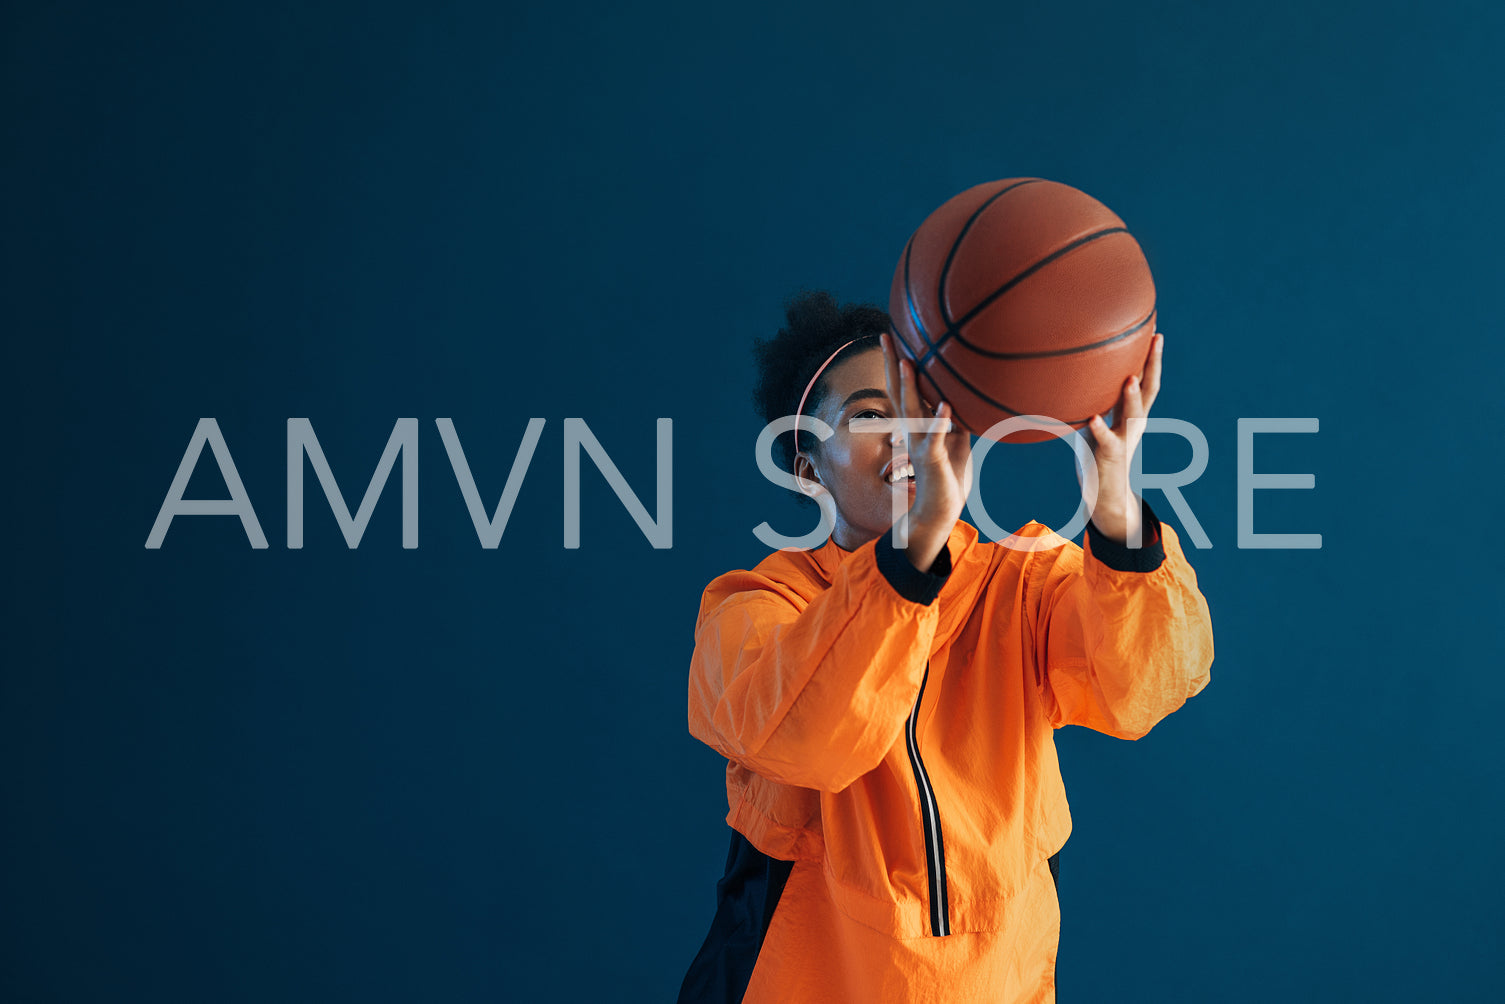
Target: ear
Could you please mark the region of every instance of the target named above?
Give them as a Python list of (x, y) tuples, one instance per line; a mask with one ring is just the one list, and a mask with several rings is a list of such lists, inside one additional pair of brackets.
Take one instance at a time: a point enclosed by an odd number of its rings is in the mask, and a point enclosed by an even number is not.
[(820, 481), (819, 477), (808, 454), (801, 452), (796, 454), (794, 461), (794, 473), (801, 492), (812, 497), (817, 497), (827, 491)]

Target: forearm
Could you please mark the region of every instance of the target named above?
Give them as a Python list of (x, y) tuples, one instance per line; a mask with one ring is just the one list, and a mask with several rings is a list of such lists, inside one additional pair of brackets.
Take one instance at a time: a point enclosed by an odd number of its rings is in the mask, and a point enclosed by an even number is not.
[[(798, 612), (768, 593), (740, 593), (705, 621), (698, 632), (691, 670), (690, 731), (724, 755), (773, 780), (824, 790), (839, 790), (876, 765), (898, 739), (919, 687), (936, 625), (935, 597), (945, 576), (920, 574), (886, 542), (874, 541), (847, 558), (832, 585)], [(949, 570), (949, 554), (936, 562)]]
[(1143, 509), (1146, 542), (1143, 548), (1127, 548), (1089, 527), (1080, 570), (1051, 595), (1045, 657), (1047, 693), (1055, 724), (1079, 724), (1129, 740), (1143, 735), (1206, 685), (1213, 652), (1209, 611), (1173, 530), (1160, 526), (1146, 505)]

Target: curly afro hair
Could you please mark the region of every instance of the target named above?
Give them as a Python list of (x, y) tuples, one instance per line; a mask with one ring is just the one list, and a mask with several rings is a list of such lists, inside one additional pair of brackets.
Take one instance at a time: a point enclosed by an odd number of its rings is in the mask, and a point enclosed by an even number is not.
[[(820, 365), (840, 346), (855, 339), (854, 349), (880, 346), (879, 335), (891, 329), (888, 312), (872, 304), (839, 304), (833, 295), (825, 290), (802, 291), (785, 302), (786, 325), (771, 339), (755, 339), (753, 348), (759, 375), (752, 397), (755, 408), (766, 423), (781, 417), (794, 415), (807, 382)], [(790, 435), (780, 436), (775, 443), (776, 457), (784, 470), (792, 472), (796, 451), (808, 452), (818, 441), (811, 431), (800, 430), (798, 443)], [(824, 374), (811, 390), (805, 406), (806, 415), (817, 409), (827, 390)]]

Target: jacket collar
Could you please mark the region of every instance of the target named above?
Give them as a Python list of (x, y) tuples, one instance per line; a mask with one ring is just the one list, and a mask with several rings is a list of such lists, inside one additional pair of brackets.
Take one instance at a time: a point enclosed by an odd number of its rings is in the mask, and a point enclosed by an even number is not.
[[(958, 520), (951, 533), (948, 542), (953, 568), (953, 577), (967, 565), (976, 564), (966, 559), (977, 557), (971, 553), (979, 538), (977, 528), (962, 520)], [(834, 538), (829, 537), (824, 544), (806, 553), (817, 569), (821, 578), (829, 585), (834, 579), (836, 571), (854, 552), (845, 550), (835, 543)]]

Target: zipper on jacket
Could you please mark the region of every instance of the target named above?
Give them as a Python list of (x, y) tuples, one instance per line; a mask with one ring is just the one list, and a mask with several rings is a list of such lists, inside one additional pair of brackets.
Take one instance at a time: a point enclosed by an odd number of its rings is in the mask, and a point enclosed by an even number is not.
[(930, 666), (927, 661), (919, 695), (909, 717), (906, 730), (908, 752), (920, 796), (920, 807), (926, 847), (929, 890), (931, 935), (944, 936), (950, 934), (943, 842), (938, 810), (933, 789), (918, 748), (916, 732), (918, 717)]

